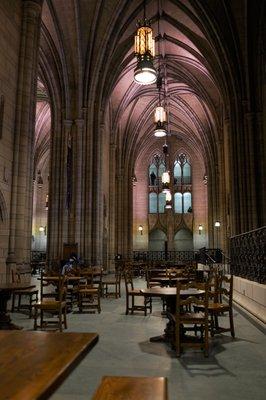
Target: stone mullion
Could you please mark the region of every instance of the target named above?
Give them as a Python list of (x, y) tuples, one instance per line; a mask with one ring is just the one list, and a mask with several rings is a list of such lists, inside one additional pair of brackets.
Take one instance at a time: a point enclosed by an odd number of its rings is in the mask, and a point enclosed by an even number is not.
[(15, 132), (12, 186), (12, 194), (10, 218), (10, 230), (9, 253), (7, 263), (19, 262), (25, 260), (29, 262), (31, 239), (32, 190), (33, 172), (32, 164), (33, 144), (34, 133), (35, 113), (34, 107), (36, 95), (37, 63), (39, 43), (42, 1), (23, 0), (23, 15), (20, 52), (16, 113)]

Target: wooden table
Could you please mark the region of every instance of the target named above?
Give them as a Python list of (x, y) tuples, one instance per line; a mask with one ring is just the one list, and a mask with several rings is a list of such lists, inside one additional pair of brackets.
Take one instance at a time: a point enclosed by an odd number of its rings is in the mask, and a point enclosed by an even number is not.
[(13, 291), (24, 289), (28, 289), (33, 287), (35, 286), (29, 283), (1, 283), (0, 286), (0, 330), (2, 330), (22, 329), (23, 328), (17, 326), (11, 322), (11, 318), (10, 317), (7, 313), (7, 303), (10, 298)]
[[(172, 338), (174, 328), (172, 319), (170, 315), (175, 313), (176, 303), (176, 293), (177, 289), (174, 287), (152, 287), (154, 288), (142, 289), (141, 292), (144, 296), (149, 297), (158, 297), (165, 298), (166, 304), (166, 311), (165, 315), (167, 316), (168, 320), (165, 330), (163, 335), (158, 336), (150, 338), (150, 342), (167, 342), (171, 341), (171, 336)], [(184, 297), (193, 296), (200, 296), (204, 294), (204, 290), (200, 290), (192, 288), (180, 291), (180, 296)]]
[(94, 333), (70, 333), (48, 332), (8, 331), (1, 331), (0, 336), (0, 399), (24, 400), (43, 399), (47, 399), (98, 341), (98, 334)]
[(190, 278), (182, 277), (172, 277), (162, 276), (164, 277), (159, 276), (158, 277), (152, 278), (151, 277), (150, 282), (159, 282), (163, 287), (171, 285), (176, 286), (176, 283), (179, 282), (185, 284), (183, 283), (188, 283), (189, 279)]

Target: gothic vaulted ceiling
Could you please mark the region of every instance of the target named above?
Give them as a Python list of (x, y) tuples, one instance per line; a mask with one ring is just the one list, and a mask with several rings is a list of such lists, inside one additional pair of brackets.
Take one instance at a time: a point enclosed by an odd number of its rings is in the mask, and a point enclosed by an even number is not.
[[(40, 77), (46, 85), (56, 107), (61, 109), (66, 119), (80, 118), (84, 107), (93, 108), (94, 114), (99, 116), (98, 122), (103, 122), (107, 115), (111, 142), (120, 143), (125, 160), (131, 155), (134, 159), (154, 141), (153, 130), (153, 111), (158, 102), (158, 92), (155, 84), (148, 86), (140, 86), (134, 82), (133, 78), (136, 61), (134, 54), (134, 36), (137, 20), (143, 18), (143, 2), (139, 0), (130, 1), (122, 0), (45, 0), (43, 7), (40, 58)], [(147, 0), (146, 15), (151, 19), (156, 41), (156, 55), (155, 64), (158, 68), (159, 61), (158, 48), (160, 52), (160, 65), (165, 70), (167, 85), (167, 96), (170, 124), (170, 133), (189, 145), (209, 162), (216, 158), (217, 146), (221, 132), (221, 119), (227, 111), (224, 106), (229, 100), (234, 90), (238, 90), (238, 82), (241, 82), (241, 73), (238, 69), (239, 63), (237, 45), (233, 39), (233, 27), (226, 4), (219, 0)], [(234, 88), (230, 85), (234, 78)]]

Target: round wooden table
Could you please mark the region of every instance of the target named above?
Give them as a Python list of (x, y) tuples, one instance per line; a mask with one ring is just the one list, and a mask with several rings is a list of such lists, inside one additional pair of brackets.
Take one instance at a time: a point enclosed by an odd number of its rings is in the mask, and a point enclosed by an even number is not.
[[(141, 292), (145, 297), (156, 297), (165, 298), (166, 304), (166, 312), (165, 314), (168, 319), (164, 333), (162, 335), (150, 338), (150, 342), (165, 342), (169, 343), (173, 335), (174, 328), (172, 319), (170, 315), (175, 313), (176, 307), (176, 297), (177, 289), (174, 287), (152, 287), (154, 288), (142, 289)], [(192, 288), (180, 291), (180, 296), (184, 298), (191, 296), (201, 296), (205, 293), (204, 290), (200, 290)]]
[(10, 298), (13, 291), (24, 289), (28, 289), (33, 287), (35, 286), (29, 283), (0, 283), (0, 330), (4, 330), (23, 329), (22, 327), (19, 327), (11, 322), (11, 318), (10, 317), (7, 313), (7, 303)]

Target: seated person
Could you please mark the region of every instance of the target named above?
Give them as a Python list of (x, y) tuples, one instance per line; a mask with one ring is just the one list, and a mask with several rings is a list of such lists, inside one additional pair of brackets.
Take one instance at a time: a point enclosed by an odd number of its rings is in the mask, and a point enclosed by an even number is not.
[(70, 274), (74, 268), (78, 265), (79, 265), (79, 260), (76, 254), (77, 253), (71, 253), (69, 257), (69, 259), (64, 265), (62, 269), (62, 275)]

